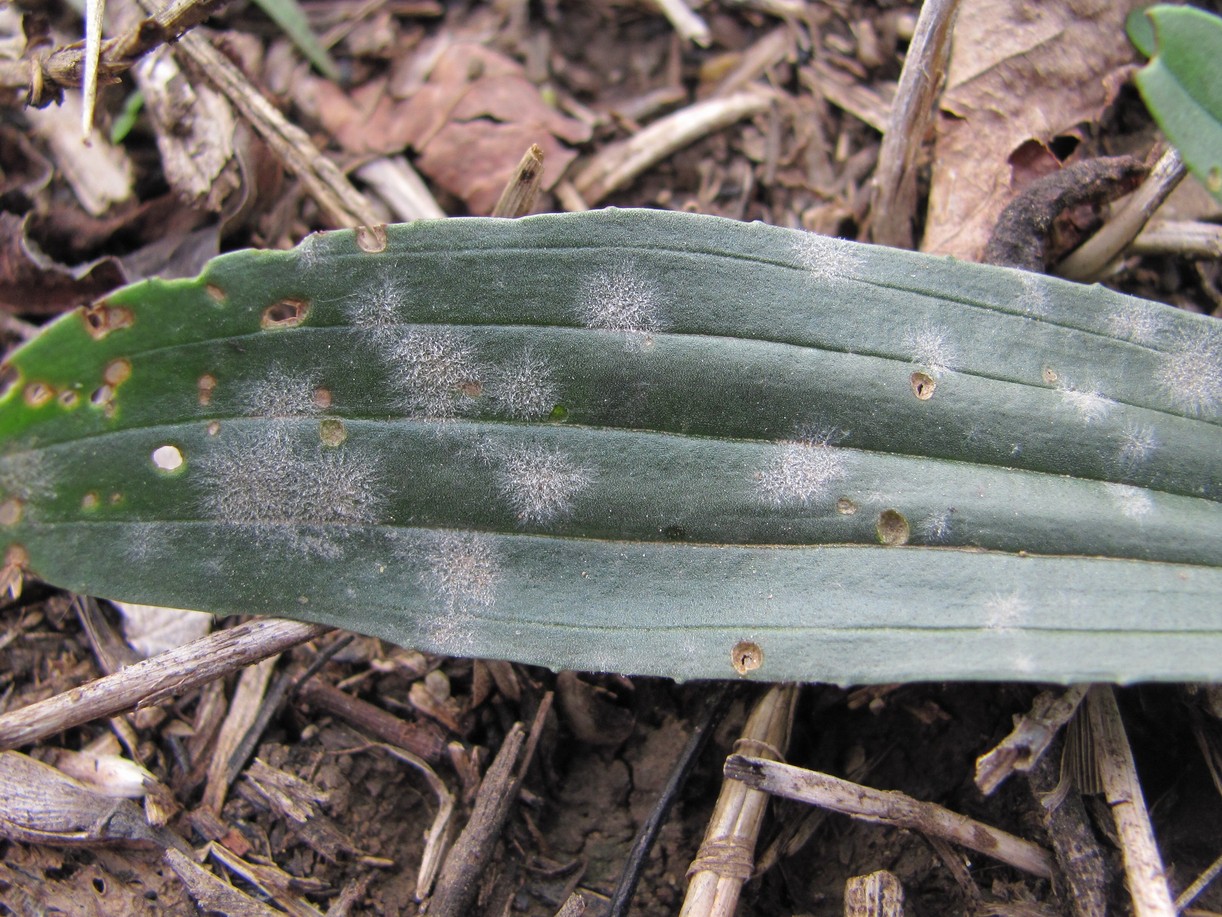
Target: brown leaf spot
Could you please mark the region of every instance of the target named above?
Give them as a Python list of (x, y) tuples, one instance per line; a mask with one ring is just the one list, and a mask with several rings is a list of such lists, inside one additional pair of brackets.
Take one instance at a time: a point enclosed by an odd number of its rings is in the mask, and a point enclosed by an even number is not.
[(323, 410), (329, 408), (332, 404), (333, 398), (330, 390), (324, 387), (319, 387), (314, 391), (312, 400), (315, 406)]
[(22, 500), (16, 497), (9, 497), (0, 503), (0, 526), (9, 526), (17, 524), (22, 519), (24, 504)]
[(877, 536), (880, 543), (884, 545), (893, 546), (904, 545), (908, 543), (910, 535), (910, 526), (906, 518), (900, 513), (893, 509), (886, 509), (880, 513), (876, 526)]
[(305, 301), (296, 299), (283, 299), (271, 305), (264, 310), (260, 326), (266, 330), (289, 328), (300, 325), (305, 319), (308, 313), (309, 306)]
[(336, 418), (327, 418), (320, 421), (319, 428), (320, 441), (326, 446), (337, 447), (346, 441), (347, 435), (346, 428), (342, 421)]
[(32, 408), (40, 408), (50, 402), (55, 396), (55, 389), (48, 384), (38, 381), (32, 381), (24, 387), (23, 394), (25, 402)]
[(85, 511), (92, 511), (97, 509), (100, 504), (100, 498), (96, 492), (88, 492), (83, 497), (81, 501), (81, 509)]
[(134, 316), (131, 310), (125, 307), (113, 306), (102, 303), (98, 303), (91, 306), (83, 307), (79, 313), (86, 328), (91, 337), (96, 340), (101, 340), (114, 331), (131, 326), (134, 321)]
[(731, 663), (736, 672), (741, 675), (745, 675), (760, 668), (763, 664), (764, 656), (762, 648), (755, 642), (743, 640), (735, 644), (731, 652)]
[(386, 225), (381, 224), (372, 226), (358, 226), (355, 231), (355, 237), (358, 247), (364, 252), (374, 254), (385, 251), (388, 241)]
[(847, 497), (841, 497), (836, 502), (836, 509), (839, 514), (844, 515), (853, 515), (857, 513), (858, 509), (858, 505), (851, 499)]
[(210, 404), (217, 382), (216, 378), (210, 374), (204, 374), (199, 377), (197, 383), (198, 399), (200, 406), (207, 406)]
[(71, 409), (76, 407), (79, 403), (79, 395), (74, 389), (67, 389), (59, 394), (58, 399), (59, 404), (66, 409)]
[(108, 363), (104, 369), (103, 374), (103, 381), (110, 386), (117, 388), (131, 376), (132, 369), (130, 361), (124, 358), (119, 358)]
[(227, 295), (223, 289), (212, 283), (208, 283), (205, 287), (206, 292), (216, 303), (221, 304), (226, 301)]
[(919, 400), (926, 401), (930, 399), (933, 395), (937, 385), (936, 380), (930, 375), (924, 372), (916, 371), (911, 374), (910, 381), (913, 393)]

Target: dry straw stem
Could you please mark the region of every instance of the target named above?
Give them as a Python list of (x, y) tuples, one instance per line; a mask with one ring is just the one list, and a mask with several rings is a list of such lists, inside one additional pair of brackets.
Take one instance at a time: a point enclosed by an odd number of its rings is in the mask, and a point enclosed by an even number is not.
[(1203, 260), (1222, 259), (1222, 226), (1198, 221), (1184, 221), (1156, 220), (1149, 223), (1127, 249), (1130, 254), (1143, 256), (1164, 255)]
[[(162, 10), (157, 11), (118, 37), (101, 43), (97, 73), (100, 81), (113, 82), (142, 56), (160, 45), (170, 43), (204, 20), (229, 0), (178, 0)], [(36, 53), (17, 61), (0, 61), (0, 88), (26, 90), (26, 104), (41, 108), (61, 100), (65, 89), (79, 89), (82, 84), (85, 50), (79, 47), (59, 48), (47, 54)]]
[(1049, 854), (1037, 845), (932, 803), (919, 801), (897, 791), (880, 791), (829, 775), (761, 758), (733, 755), (727, 760), (724, 771), (726, 776), (768, 793), (826, 808), (863, 820), (905, 828), (949, 840), (1043, 878), (1052, 878), (1054, 868)]
[(663, 13), (677, 33), (684, 39), (702, 48), (708, 47), (712, 39), (709, 28), (702, 18), (691, 9), (684, 0), (654, 0), (655, 4)]
[(631, 137), (606, 147), (589, 160), (572, 182), (587, 206), (595, 206), (611, 193), (626, 186), (647, 169), (697, 140), (737, 122), (763, 112), (772, 104), (772, 95), (766, 91), (752, 89), (726, 97), (696, 103), (658, 121)]
[(928, 0), (922, 6), (914, 35), (907, 54), (881, 146), (871, 190), (870, 237), (874, 243), (903, 248), (913, 248), (913, 225), (916, 214), (918, 155), (936, 111), (935, 99), (943, 82), (951, 45), (950, 36), (960, 0)]
[(438, 761), (443, 754), (445, 742), (444, 733), (431, 721), (408, 722), (381, 708), (317, 679), (308, 679), (297, 691), (298, 696), (312, 706), (342, 718), (375, 737), (429, 761)]
[(1057, 266), (1056, 273), (1064, 278), (1081, 282), (1090, 282), (1106, 274), (1110, 266), (1140, 233), (1153, 214), (1184, 177), (1187, 169), (1175, 148), (1167, 148), (1147, 177), (1118, 212), (1093, 236), (1075, 250)]
[(30, 744), (60, 732), (103, 717), (112, 716), (180, 694), (327, 633), (329, 628), (318, 625), (272, 619), (261, 619), (214, 633), (138, 663), (120, 671), (42, 701), (0, 716), (0, 749)]
[(845, 917), (903, 917), (904, 909), (904, 898), (902, 885), (895, 875), (886, 870), (879, 870), (868, 875), (851, 877), (845, 884), (844, 909)]
[(261, 707), (265, 700), (268, 684), (279, 657), (273, 655), (243, 670), (231, 700), (228, 712), (219, 732), (207, 773), (207, 784), (200, 804), (219, 816), (229, 788), (242, 764), (234, 760), (248, 733), (258, 720)]
[(490, 215), (494, 217), (513, 218), (524, 216), (530, 212), (542, 180), (544, 165), (544, 150), (537, 144), (532, 144), (523, 156), (509, 180)]
[(283, 917), (283, 912), (266, 905), (232, 886), (195, 862), (188, 855), (172, 849), (166, 851), (165, 860), (186, 887), (189, 894), (203, 912), (215, 912), (246, 917)]
[[(689, 886), (679, 917), (729, 917), (734, 913), (743, 884), (751, 877), (753, 870), (753, 853), (768, 803), (768, 795), (728, 778), (724, 783), (700, 848), (688, 872)], [(769, 690), (760, 700), (745, 724), (742, 736), (734, 746), (781, 757), (788, 743), (795, 704), (799, 690), (797, 685), (778, 685)]]
[(1092, 686), (1088, 694), (1086, 710), (1100, 779), (1105, 797), (1111, 809), (1119, 837), (1128, 887), (1133, 901), (1135, 917), (1172, 917), (1176, 914), (1130, 748), (1112, 687), (1100, 684)]
[(1222, 854), (1186, 888), (1176, 899), (1174, 903), (1177, 912), (1184, 911), (1205, 889), (1215, 879), (1222, 873)]
[(990, 795), (1015, 771), (1028, 772), (1039, 760), (1064, 724), (1072, 717), (1085, 697), (1089, 685), (1076, 685), (1059, 694), (1051, 691), (1044, 691), (1036, 697), (1029, 712), (1018, 719), (1012, 732), (994, 748), (977, 759), (975, 783), (984, 795)]
[(435, 199), (422, 178), (404, 156), (376, 158), (354, 170), (357, 178), (366, 183), (386, 205), (397, 220), (407, 222), (423, 219), (441, 219), (445, 217), (445, 213)]

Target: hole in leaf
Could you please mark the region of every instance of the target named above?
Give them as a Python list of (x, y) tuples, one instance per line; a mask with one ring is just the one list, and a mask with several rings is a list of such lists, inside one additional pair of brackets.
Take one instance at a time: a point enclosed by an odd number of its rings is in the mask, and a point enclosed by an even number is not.
[(96, 340), (101, 340), (112, 332), (133, 325), (134, 317), (132, 312), (129, 308), (107, 305), (103, 303), (99, 303), (92, 306), (84, 307), (80, 313), (88, 333)]
[(930, 375), (921, 371), (916, 371), (911, 374), (910, 381), (913, 393), (918, 399), (923, 401), (928, 400), (932, 397), (937, 385), (936, 380)]
[(1042, 371), (1042, 379), (1046, 384), (1053, 385), (1059, 381), (1059, 375), (1052, 367), (1044, 367)]
[(736, 643), (731, 652), (731, 663), (736, 672), (741, 675), (757, 670), (762, 666), (764, 656), (762, 648), (755, 642), (743, 640)]
[(45, 405), (54, 398), (55, 392), (52, 387), (42, 382), (35, 381), (26, 385), (23, 393), (25, 402), (31, 407), (39, 408)]
[(180, 449), (170, 444), (166, 444), (158, 447), (152, 452), (151, 457), (153, 463), (158, 470), (165, 472), (172, 472), (180, 468), (184, 463), (184, 458)]
[(71, 409), (77, 406), (79, 402), (79, 394), (74, 390), (68, 389), (60, 393), (58, 400), (61, 406), (67, 409)]
[(301, 324), (305, 319), (308, 313), (308, 305), (304, 300), (290, 299), (283, 299), (266, 308), (262, 314), (261, 326), (267, 330), (294, 327)]
[(382, 224), (371, 226), (358, 226), (355, 231), (356, 243), (361, 250), (368, 253), (380, 253), (386, 249), (388, 240), (386, 226)]
[(112, 386), (108, 385), (103, 385), (93, 391), (90, 397), (91, 404), (100, 407), (105, 407), (109, 405), (114, 396), (114, 390)]
[(888, 509), (881, 512), (877, 521), (876, 528), (878, 539), (883, 545), (894, 546), (907, 544), (910, 536), (910, 526), (906, 518), (900, 513), (893, 509)]
[(858, 506), (854, 501), (846, 497), (841, 497), (836, 502), (836, 509), (839, 514), (844, 515), (854, 515), (858, 510)]

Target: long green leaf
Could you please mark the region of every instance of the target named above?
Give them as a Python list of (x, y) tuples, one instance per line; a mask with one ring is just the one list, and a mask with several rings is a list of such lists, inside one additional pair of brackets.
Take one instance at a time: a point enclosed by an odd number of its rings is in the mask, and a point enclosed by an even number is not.
[(316, 235), (291, 252), (241, 252), (214, 259), (198, 280), (138, 283), (59, 321), (10, 358), (0, 412), (0, 529), (10, 564), (81, 593), (225, 613), (256, 612), (323, 621), (437, 652), (681, 678), (751, 677), (856, 682), (957, 678), (1206, 679), (1222, 675), (1221, 335), (1217, 321), (1141, 300), (1031, 274), (858, 245), (768, 226), (667, 212), (611, 211), (513, 220), (459, 219), (388, 227), (385, 248), (349, 231)]

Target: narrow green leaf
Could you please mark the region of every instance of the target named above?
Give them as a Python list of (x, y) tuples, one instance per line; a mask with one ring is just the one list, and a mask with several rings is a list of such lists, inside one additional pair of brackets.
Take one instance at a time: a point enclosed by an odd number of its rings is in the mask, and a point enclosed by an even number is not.
[(1222, 655), (1222, 333), (1214, 319), (1037, 275), (861, 245), (765, 226), (676, 213), (615, 210), (517, 220), (462, 219), (389, 226), (384, 250), (365, 251), (352, 231), (316, 235), (291, 252), (238, 252), (213, 260), (198, 280), (137, 283), (60, 320), (9, 359), (0, 411), (0, 532), (9, 564), (83, 593), (223, 613), (256, 612), (323, 621), (437, 652), (682, 678), (750, 677), (855, 682), (958, 678), (1018, 678), (1053, 681), (1214, 678)]
[(1186, 164), (1216, 199), (1222, 202), (1222, 17), (1188, 6), (1157, 5), (1143, 11), (1149, 24), (1140, 27), (1131, 15), (1128, 24), (1129, 37), (1142, 53), (1151, 57), (1149, 64), (1138, 72), (1135, 79), (1146, 105), (1170, 141), (1178, 149)]
[(340, 74), (332, 58), (313, 33), (310, 28), (304, 12), (297, 0), (254, 0), (257, 6), (263, 10), (289, 37), (306, 58), (327, 78), (336, 81), (340, 81)]

